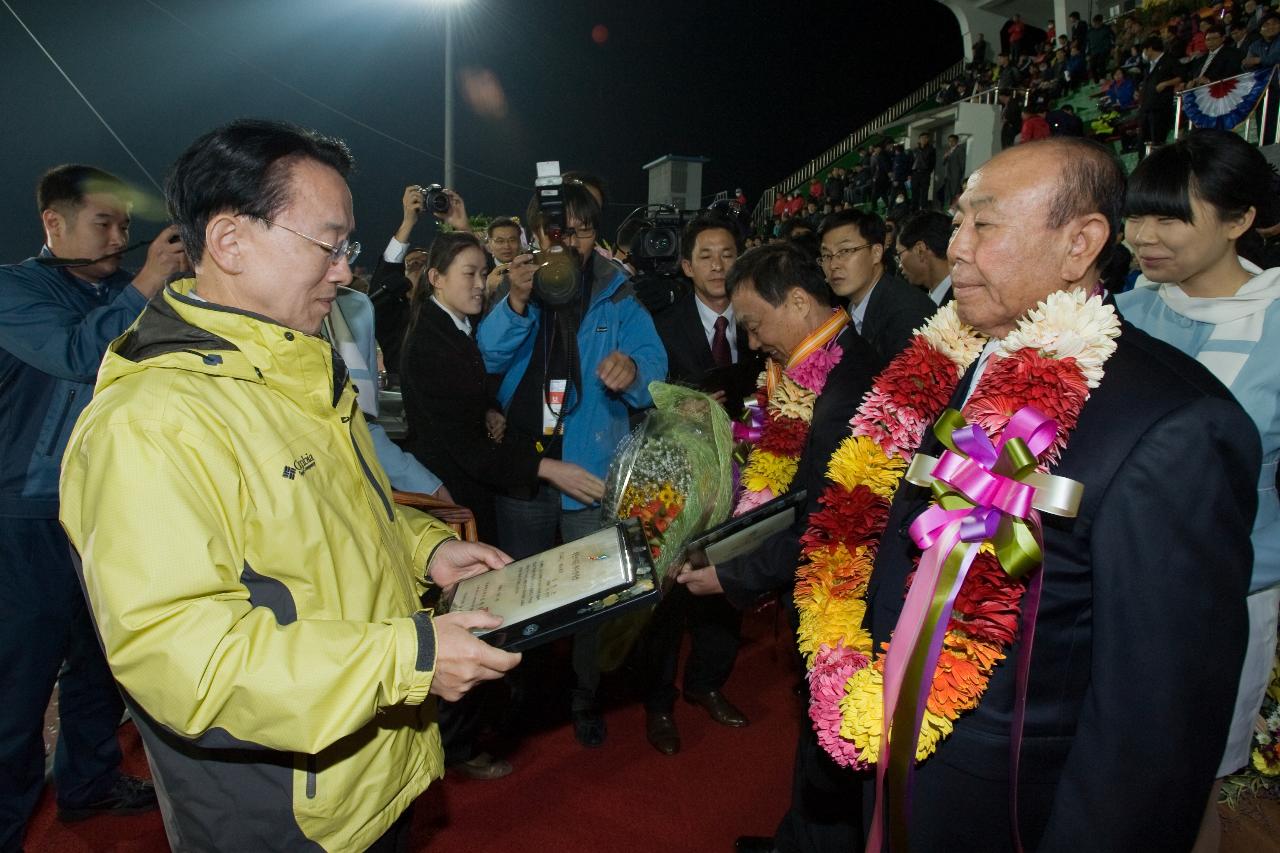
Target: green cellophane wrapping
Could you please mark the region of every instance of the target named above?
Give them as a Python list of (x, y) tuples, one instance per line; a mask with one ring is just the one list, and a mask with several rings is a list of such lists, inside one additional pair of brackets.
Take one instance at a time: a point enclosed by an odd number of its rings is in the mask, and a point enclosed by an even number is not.
[[(650, 538), (657, 580), (660, 584), (682, 554), (684, 545), (692, 538), (727, 519), (732, 508), (733, 491), (731, 461), (733, 446), (730, 421), (723, 407), (704, 393), (682, 386), (655, 381), (648, 386), (656, 406), (618, 447), (608, 472), (602, 508), (604, 522), (635, 516), (640, 517)], [(602, 629), (601, 662), (604, 670), (615, 669), (622, 661), (650, 615), (646, 610), (607, 623)]]

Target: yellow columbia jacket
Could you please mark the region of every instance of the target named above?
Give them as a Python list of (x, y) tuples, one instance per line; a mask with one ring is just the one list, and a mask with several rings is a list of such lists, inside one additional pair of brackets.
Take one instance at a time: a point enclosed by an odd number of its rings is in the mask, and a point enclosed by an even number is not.
[(82, 558), (84, 588), (111, 666), (137, 716), (161, 796), (167, 834), (175, 850), (362, 850), (379, 837), (444, 768), (433, 703), (426, 703), (435, 655), (435, 634), (419, 600), (431, 551), (454, 534), (423, 514), (395, 506), (345, 370), (325, 341), (260, 318), (187, 297), (194, 280), (173, 284), (106, 353), (92, 401), (78, 421), (65, 454), (60, 489), (62, 522)]

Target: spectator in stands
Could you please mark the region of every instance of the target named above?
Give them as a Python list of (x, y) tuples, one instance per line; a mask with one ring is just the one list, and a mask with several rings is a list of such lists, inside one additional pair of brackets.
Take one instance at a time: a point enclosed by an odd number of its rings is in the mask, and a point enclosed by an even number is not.
[(893, 156), (892, 177), (893, 186), (892, 191), (895, 198), (895, 203), (905, 201), (907, 197), (907, 183), (910, 177), (914, 162), (914, 157), (912, 153), (907, 151), (902, 143), (894, 143), (892, 151)]
[(1191, 73), (1191, 79), (1185, 84), (1187, 88), (1193, 88), (1240, 74), (1244, 56), (1236, 47), (1227, 41), (1225, 31), (1221, 24), (1214, 23), (1205, 30), (1205, 39), (1207, 50), (1205, 57), (1187, 65), (1183, 73)]
[(951, 264), (947, 257), (947, 247), (951, 237), (952, 229), (951, 216), (935, 211), (921, 211), (907, 218), (898, 230), (895, 251), (901, 274), (909, 283), (925, 291), (936, 306), (940, 306), (951, 300)]
[(1007, 33), (1010, 57), (1015, 62), (1021, 57), (1023, 49), (1023, 42), (1026, 32), (1026, 27), (1023, 22), (1020, 14), (1015, 14), (1007, 26)]
[(824, 183), (824, 200), (829, 203), (834, 201), (837, 202), (841, 200), (843, 193), (845, 179), (844, 174), (844, 169), (838, 166), (831, 169)]
[(957, 134), (949, 134), (948, 144), (943, 154), (940, 179), (938, 182), (937, 199), (943, 210), (948, 210), (952, 202), (961, 193), (966, 175), (966, 150)]
[(1242, 56), (1246, 54), (1250, 46), (1258, 37), (1255, 33), (1251, 33), (1244, 22), (1237, 21), (1230, 24), (1228, 29), (1231, 46), (1235, 47), (1240, 52)]
[(1280, 15), (1269, 13), (1262, 19), (1258, 29), (1260, 38), (1249, 47), (1248, 54), (1241, 64), (1244, 70), (1266, 69), (1273, 67), (1280, 62), (1280, 27)]
[(833, 291), (849, 301), (849, 313), (856, 329), (886, 363), (894, 358), (907, 344), (912, 334), (937, 308), (925, 292), (885, 272), (886, 237), (884, 220), (874, 214), (851, 210), (834, 214), (824, 222), (820, 231), (822, 268)]
[[(689, 384), (714, 395), (733, 412), (742, 410), (742, 399), (753, 394), (764, 362), (759, 353), (750, 349), (748, 335), (738, 321), (724, 284), (739, 254), (736, 232), (723, 219), (704, 215), (689, 222), (681, 239), (681, 269), (694, 286), (672, 309), (659, 315), (655, 322), (668, 356), (669, 381)], [(683, 636), (687, 628), (692, 646), (683, 671), (683, 693), (687, 700), (703, 707), (717, 724), (733, 727), (746, 726), (748, 718), (722, 694), (736, 659), (740, 639), (741, 613), (722, 596), (694, 597), (684, 587), (674, 588), (662, 601), (655, 612), (636, 655), (646, 713), (646, 735), (650, 744), (662, 754), (672, 755), (680, 750), (681, 742), (674, 716), (676, 675)]]
[[(386, 364), (390, 370), (399, 370), (403, 344), (411, 313), (411, 299), (422, 278), (427, 255), (426, 249), (410, 247), (409, 241), (426, 202), (423, 187), (409, 185), (402, 194), (402, 221), (376, 263), (370, 283), (370, 296), (375, 308), (375, 332)], [(456, 230), (471, 231), (463, 199), (453, 190), (445, 190), (450, 200), (449, 209), (443, 214), (434, 214)]]
[(1064, 75), (1065, 85), (1064, 90), (1074, 92), (1082, 85), (1086, 78), (1088, 73), (1086, 61), (1082, 47), (1073, 44), (1065, 64)]
[(235, 122), (208, 133), (187, 149), (170, 172), (165, 195), (196, 274), (166, 286), (135, 325), (112, 345), (99, 370), (95, 396), (77, 423), (63, 460), (60, 519), (84, 563), (80, 578), (102, 643), (145, 744), (172, 847), (197, 850), (356, 849), (407, 840), (407, 809), (442, 769), (433, 710), (420, 708), (430, 693), (452, 700), (518, 664), (520, 658), (485, 644), (470, 633), (501, 621), (483, 613), (430, 614), (418, 598), (430, 584), (447, 585), (507, 562), (492, 546), (458, 541), (446, 525), (394, 504), (341, 362), (318, 334), (356, 253), (351, 196), (343, 176), (351, 162), (344, 144), (277, 122)]
[(1137, 87), (1132, 78), (1127, 74), (1123, 68), (1117, 68), (1113, 71), (1111, 79), (1102, 87), (1099, 93), (1100, 101), (1099, 106), (1101, 110), (1114, 110), (1126, 112), (1136, 107)]
[(1022, 109), (1022, 123), (1018, 141), (1020, 144), (1048, 138), (1052, 135), (1051, 129), (1040, 107), (1035, 101)]
[(1268, 7), (1254, 0), (1246, 0), (1243, 6), (1244, 14), (1241, 19), (1245, 25), (1248, 32), (1252, 34), (1256, 34), (1260, 33), (1262, 23), (1266, 14), (1268, 13)]
[(790, 198), (787, 204), (785, 212), (789, 217), (796, 217), (802, 213), (804, 206), (804, 201), (799, 190), (793, 190), (790, 195)]
[(1001, 90), (998, 96), (998, 101), (1001, 106), (1002, 125), (1001, 130), (1001, 138), (1002, 148), (1012, 147), (1016, 142), (1017, 136), (1021, 129), (1022, 116), (1018, 98), (1014, 96), (1012, 92)]
[(1012, 62), (1009, 55), (1002, 53), (997, 55), (996, 62), (997, 69), (996, 84), (1000, 90), (1012, 92), (1020, 84), (1020, 74)]
[(819, 201), (824, 197), (824, 188), (822, 180), (816, 175), (811, 181), (808, 188), (808, 198), (810, 202)]
[(787, 204), (789, 200), (789, 194), (785, 193), (777, 193), (772, 208), (772, 215), (775, 220), (780, 220), (786, 211)]
[(1102, 15), (1094, 15), (1091, 25), (1086, 37), (1086, 47), (1089, 69), (1092, 79), (1100, 82), (1106, 78), (1107, 66), (1115, 46), (1115, 34), (1112, 28), (1105, 23)]
[(982, 68), (986, 66), (988, 62), (989, 45), (985, 40), (984, 33), (979, 33), (972, 45), (971, 55), (972, 57), (972, 64), (977, 68)]
[(885, 141), (873, 145), (873, 173), (872, 202), (873, 208), (877, 202), (883, 201), (886, 210), (892, 205), (894, 157), (892, 149), (889, 142)]
[(1138, 257), (1143, 274), (1134, 289), (1116, 299), (1127, 321), (1195, 358), (1225, 385), (1254, 420), (1262, 439), (1264, 465), (1258, 479), (1257, 512), (1252, 525), (1253, 558), (1246, 602), (1249, 626), (1246, 655), (1227, 671), (1237, 685), (1232, 722), (1204, 814), (1196, 850), (1218, 850), (1220, 838), (1218, 798), (1225, 777), (1249, 765), (1259, 709), (1271, 678), (1276, 653), (1277, 615), (1280, 604), (1280, 505), (1276, 498), (1276, 460), (1280, 453), (1280, 429), (1275, 415), (1280, 376), (1274, 367), (1280, 346), (1280, 269), (1262, 269), (1243, 258), (1242, 243), (1258, 241), (1255, 227), (1277, 221), (1272, 169), (1257, 147), (1228, 131), (1196, 130), (1150, 156), (1134, 170), (1125, 201), (1125, 235)]
[(913, 209), (929, 208), (929, 194), (932, 178), (937, 165), (937, 150), (933, 144), (931, 134), (925, 131), (919, 135), (916, 148), (913, 152), (911, 183), (912, 189), (910, 203)]
[(748, 201), (744, 192), (740, 187), (734, 190), (734, 200), (741, 208), (745, 210)]
[(1068, 21), (1070, 32), (1071, 44), (1083, 50), (1087, 44), (1088, 36), (1088, 25), (1083, 21), (1079, 12), (1073, 11), (1068, 16)]
[(1069, 102), (1045, 115), (1045, 119), (1049, 125), (1052, 136), (1084, 136), (1084, 130), (1083, 121), (1077, 116), (1074, 108)]
[[(1141, 125), (1141, 142), (1162, 145), (1172, 129), (1174, 118), (1174, 99), (1176, 87), (1181, 82), (1178, 76), (1180, 69), (1177, 60), (1165, 51), (1164, 42), (1157, 36), (1151, 36), (1144, 45), (1144, 53), (1148, 70), (1141, 89), (1138, 115)], [(1146, 151), (1145, 144), (1139, 153), (1139, 157), (1145, 156)]]
[[(506, 438), (534, 449), (539, 456), (573, 463), (602, 479), (617, 444), (627, 433), (629, 410), (650, 405), (649, 382), (666, 378), (667, 358), (650, 316), (632, 294), (632, 285), (623, 269), (594, 250), (601, 210), (594, 196), (578, 183), (568, 182), (563, 187), (565, 226), (559, 246), (553, 244), (545, 228), (545, 215), (533, 199), (525, 220), (543, 251), (566, 250), (581, 266), (582, 281), (579, 296), (570, 304), (553, 308), (533, 295), (532, 280), (512, 279), (510, 289), (480, 325), (477, 341), (488, 372), (504, 375), (497, 398), (506, 413)], [(587, 535), (600, 527), (599, 490), (576, 496), (548, 484), (532, 492), (515, 490), (496, 499), (500, 546), (516, 560), (551, 548), (558, 532), (565, 542)], [(575, 735), (584, 746), (599, 746), (606, 736), (605, 722), (595, 695), (599, 683), (598, 632), (588, 630), (575, 636), (573, 660), (577, 681), (571, 706)]]
[(490, 304), (493, 295), (501, 286), (507, 275), (510, 265), (522, 252), (522, 230), (520, 224), (513, 218), (501, 216), (491, 220), (486, 229), (486, 246), (494, 261), (493, 269), (489, 271), (486, 281), (486, 307)]
[(1211, 21), (1207, 19), (1203, 19), (1198, 22), (1196, 30), (1187, 43), (1185, 54), (1185, 60), (1195, 60), (1205, 55), (1208, 51), (1205, 34), (1211, 25)]
[[(67, 537), (57, 521), (59, 464), (76, 418), (89, 402), (107, 345), (135, 321), (169, 275), (187, 268), (185, 254), (174, 227), (165, 228), (149, 247), (143, 267), (136, 274), (121, 268), (121, 253), (129, 243), (132, 191), (114, 175), (88, 165), (63, 165), (46, 172), (39, 181), (35, 199), (46, 241), (36, 258), (0, 268), (0, 440), (0, 576), (5, 598), (0, 626), (0, 667), (6, 685), (0, 727), (0, 850), (21, 850), (25, 826), (40, 797), (45, 778), (44, 718), (56, 680), (60, 686), (60, 733), (52, 767), (58, 808), (65, 821), (97, 815), (154, 809), (157, 798), (150, 782), (120, 773), (121, 754), (116, 735), (124, 707), (96, 637), (73, 566)], [(86, 261), (63, 266), (43, 263), (59, 258)]]

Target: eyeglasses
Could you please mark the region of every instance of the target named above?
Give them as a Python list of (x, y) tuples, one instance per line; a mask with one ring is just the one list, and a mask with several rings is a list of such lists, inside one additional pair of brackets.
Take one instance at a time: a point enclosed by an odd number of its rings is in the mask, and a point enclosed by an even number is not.
[(311, 243), (328, 251), (330, 264), (335, 265), (345, 257), (348, 266), (353, 265), (361, 250), (360, 242), (355, 242), (345, 239), (336, 246), (317, 239), (284, 225), (262, 217), (257, 217), (269, 225), (279, 227)]
[(840, 249), (833, 253), (823, 253), (818, 257), (822, 266), (827, 267), (834, 261), (843, 261), (851, 256), (858, 251), (875, 245), (873, 242), (852, 247), (847, 247)]
[(597, 232), (594, 227), (585, 227), (575, 228), (570, 227), (563, 229), (561, 233), (563, 238), (578, 238), (586, 240), (591, 240), (595, 239)]

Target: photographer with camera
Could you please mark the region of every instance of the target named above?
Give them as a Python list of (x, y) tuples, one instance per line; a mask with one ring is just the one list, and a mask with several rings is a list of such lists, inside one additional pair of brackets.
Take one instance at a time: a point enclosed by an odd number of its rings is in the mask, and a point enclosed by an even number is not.
[(456, 230), (469, 232), (470, 228), (464, 201), (460, 195), (437, 184), (425, 186), (410, 185), (405, 188), (402, 198), (403, 217), (400, 225), (389, 241), (371, 276), (369, 294), (375, 309), (375, 333), (386, 364), (393, 369), (400, 364), (403, 345), (411, 317), (411, 299), (422, 279), (426, 267), (427, 249), (409, 245), (410, 237), (424, 209)]
[[(477, 340), (487, 371), (504, 375), (497, 397), (505, 412), (507, 440), (525, 442), (541, 456), (575, 464), (602, 481), (617, 445), (628, 433), (630, 409), (650, 406), (649, 382), (666, 378), (667, 358), (650, 316), (634, 298), (630, 280), (619, 266), (594, 251), (601, 209), (593, 195), (579, 183), (561, 183), (554, 206), (538, 204), (556, 188), (540, 186), (525, 219), (540, 248), (536, 261), (518, 257), (509, 274), (510, 289), (480, 325)], [(517, 559), (554, 547), (557, 530), (565, 542), (580, 538), (601, 527), (598, 501), (603, 495), (603, 482), (592, 483), (583, 501), (545, 482), (531, 490), (514, 490), (496, 499), (500, 546)], [(575, 637), (573, 657), (577, 683), (572, 704), (575, 735), (585, 746), (599, 746), (605, 738), (605, 726), (595, 695), (599, 680), (598, 634), (584, 632)]]
[(120, 773), (121, 752), (115, 737), (124, 706), (94, 633), (70, 557), (69, 542), (57, 519), (59, 467), (73, 424), (92, 396), (95, 378), (107, 346), (136, 320), (170, 275), (188, 268), (185, 253), (174, 226), (166, 227), (149, 245), (143, 267), (136, 274), (121, 268), (121, 256), (130, 242), (132, 191), (116, 176), (87, 165), (62, 165), (46, 172), (35, 193), (46, 242), (38, 256), (0, 269), (0, 489), (0, 577), (6, 600), (0, 620), (0, 668), (7, 682), (0, 725), (0, 850), (21, 848), (24, 828), (44, 786), (45, 756), (42, 732), (44, 715), (61, 668), (60, 734), (53, 769), (60, 817), (67, 820), (112, 813), (132, 813), (156, 807), (152, 784)]

